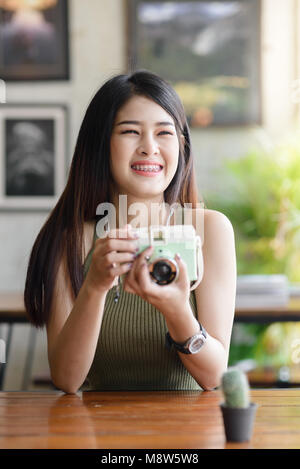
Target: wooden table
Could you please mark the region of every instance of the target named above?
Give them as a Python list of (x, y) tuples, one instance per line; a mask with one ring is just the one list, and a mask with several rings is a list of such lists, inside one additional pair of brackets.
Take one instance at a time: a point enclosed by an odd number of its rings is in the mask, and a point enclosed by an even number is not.
[(31, 448), (59, 448), (108, 449), (125, 448), (136, 449), (140, 448), (151, 449), (196, 449), (207, 448), (211, 449), (234, 448), (300, 448), (300, 389), (251, 390), (252, 401), (258, 404), (253, 436), (251, 441), (243, 443), (226, 443), (224, 434), (222, 418), (219, 406), (222, 398), (219, 390), (210, 392), (182, 392), (85, 392), (74, 395), (66, 395), (60, 392), (0, 392), (0, 449)]

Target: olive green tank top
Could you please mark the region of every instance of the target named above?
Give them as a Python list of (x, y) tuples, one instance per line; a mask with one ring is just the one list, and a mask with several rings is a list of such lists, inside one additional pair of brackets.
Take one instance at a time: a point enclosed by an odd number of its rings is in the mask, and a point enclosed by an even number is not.
[[(116, 390), (201, 390), (201, 388), (184, 366), (174, 348), (167, 349), (165, 345), (165, 337), (167, 330), (166, 321), (160, 311), (139, 296), (124, 291), (121, 284), (119, 298), (117, 304), (114, 300), (116, 287), (111, 288), (107, 293), (100, 332), (94, 358), (86, 380), (87, 390), (103, 391)], [(94, 244), (84, 262), (84, 276), (88, 272), (94, 247)], [(193, 313), (197, 318), (197, 309), (194, 291), (192, 291), (190, 297), (190, 303)], [(97, 237), (95, 229), (94, 242)]]

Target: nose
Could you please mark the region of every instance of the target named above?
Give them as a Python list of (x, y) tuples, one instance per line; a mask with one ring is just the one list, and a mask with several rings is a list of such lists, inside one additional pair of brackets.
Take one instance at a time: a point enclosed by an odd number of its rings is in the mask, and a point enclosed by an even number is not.
[(159, 151), (157, 142), (155, 140), (151, 135), (144, 135), (141, 140), (138, 149), (138, 153), (142, 155), (148, 156), (151, 155), (158, 154)]

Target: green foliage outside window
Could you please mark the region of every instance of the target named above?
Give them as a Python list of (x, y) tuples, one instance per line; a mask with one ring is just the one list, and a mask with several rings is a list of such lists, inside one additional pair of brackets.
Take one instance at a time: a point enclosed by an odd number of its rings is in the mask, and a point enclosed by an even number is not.
[(300, 137), (299, 144), (291, 143), (275, 147), (269, 151), (251, 151), (244, 157), (238, 160), (226, 160), (224, 169), (228, 184), (221, 196), (207, 195), (206, 200), (207, 207), (222, 211), (231, 221), (234, 228), (236, 239), (237, 262), (238, 274), (266, 274), (281, 273), (286, 274), (290, 282), (300, 282)]
[[(227, 181), (223, 194), (217, 196), (210, 194), (206, 196), (205, 200), (207, 207), (223, 212), (231, 221), (235, 230), (238, 275), (247, 274), (285, 274), (291, 283), (300, 283), (300, 136), (284, 144), (275, 146), (267, 151), (262, 149), (250, 151), (242, 158), (237, 160), (226, 160), (223, 170), (223, 180)], [(287, 344), (287, 338), (291, 336), (296, 337), (289, 331), (300, 328), (294, 324), (278, 323), (270, 326), (254, 324), (248, 325), (238, 325), (239, 332), (234, 331), (230, 353), (230, 364), (245, 358), (255, 358), (258, 363), (279, 366), (287, 362), (291, 345)], [(248, 340), (235, 339), (235, 336), (241, 335), (241, 330)], [(277, 347), (271, 346), (276, 342)]]

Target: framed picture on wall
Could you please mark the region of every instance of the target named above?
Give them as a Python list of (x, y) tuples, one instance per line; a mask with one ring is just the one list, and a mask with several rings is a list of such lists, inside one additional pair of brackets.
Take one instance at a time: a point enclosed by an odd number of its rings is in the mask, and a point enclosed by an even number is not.
[(36, 0), (28, 2), (27, 0), (0, 0), (0, 77), (6, 81), (41, 80), (64, 80), (69, 78), (68, 24), (68, 7), (67, 0)]
[(66, 107), (58, 105), (15, 105), (0, 105), (0, 209), (51, 209), (64, 189), (66, 168), (65, 160), (66, 150)]
[(213, 1), (203, 0), (128, 0), (129, 36), (128, 50), (129, 60), (128, 68), (130, 72), (139, 69), (149, 70), (161, 76), (171, 83), (182, 99), (191, 127), (204, 128), (215, 126), (236, 126), (253, 125), (261, 123), (260, 42), (260, 21), (261, 11), (260, 0)]

